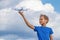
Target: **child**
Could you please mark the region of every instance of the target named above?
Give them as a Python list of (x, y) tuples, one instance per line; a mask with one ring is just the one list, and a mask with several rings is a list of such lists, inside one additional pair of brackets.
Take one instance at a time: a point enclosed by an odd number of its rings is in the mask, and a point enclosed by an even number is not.
[(37, 32), (38, 38), (40, 40), (53, 40), (52, 33), (53, 35), (53, 32), (51, 28), (47, 27), (46, 26), (47, 22), (48, 24), (49, 18), (45, 15), (40, 15), (39, 22), (41, 25), (42, 26), (34, 26), (28, 22), (28, 21), (25, 17), (23, 13), (24, 12), (19, 12), (19, 13), (22, 17), (27, 25), (29, 27), (35, 31)]

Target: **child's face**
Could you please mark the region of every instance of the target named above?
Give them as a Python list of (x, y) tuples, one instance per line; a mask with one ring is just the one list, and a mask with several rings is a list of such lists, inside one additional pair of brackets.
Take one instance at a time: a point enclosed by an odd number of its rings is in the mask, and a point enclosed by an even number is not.
[(47, 20), (43, 17), (45, 16), (41, 16), (39, 20), (39, 23), (42, 25), (46, 25)]

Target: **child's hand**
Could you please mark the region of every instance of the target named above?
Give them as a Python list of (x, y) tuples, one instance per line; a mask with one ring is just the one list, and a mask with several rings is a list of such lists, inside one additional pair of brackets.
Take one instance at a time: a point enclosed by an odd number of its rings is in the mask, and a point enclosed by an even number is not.
[(22, 11), (19, 11), (19, 13), (21, 16), (25, 16), (24, 15)]

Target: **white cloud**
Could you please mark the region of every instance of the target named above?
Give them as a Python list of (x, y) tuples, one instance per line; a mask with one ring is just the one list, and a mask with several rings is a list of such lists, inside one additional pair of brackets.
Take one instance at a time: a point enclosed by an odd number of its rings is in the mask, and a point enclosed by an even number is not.
[(39, 11), (43, 10), (44, 11), (48, 11), (53, 12), (54, 11), (54, 7), (50, 4), (49, 3), (45, 4), (42, 3), (41, 0), (25, 0), (23, 1), (16, 6), (17, 8), (24, 7), (30, 9), (30, 10)]
[(36, 38), (32, 38), (26, 39), (25, 39), (20, 38), (16, 40), (38, 40)]
[(10, 35), (6, 35), (0, 36), (0, 40), (37, 40), (37, 39), (33, 37), (31, 38), (21, 38), (20, 36), (12, 34), (8, 34)]
[(6, 40), (2, 38), (1, 38), (0, 40)]
[(0, 3), (0, 9), (9, 8), (9, 7), (13, 7), (18, 4), (18, 3), (22, 1), (23, 0), (1, 0)]
[(10, 35), (8, 35), (0, 36), (0, 40), (16, 40), (20, 37), (19, 36), (12, 34)]
[[(14, 13), (13, 13), (13, 16), (12, 13), (13, 11), (11, 12), (9, 9), (2, 9), (2, 10), (0, 10), (0, 27), (2, 28), (0, 30), (2, 30), (6, 28), (7, 25), (10, 23), (12, 23), (13, 24), (15, 21), (12, 21), (10, 20), (12, 18), (13, 19), (13, 17), (15, 17)], [(11, 17), (12, 16), (12, 17)], [(10, 21), (10, 22), (9, 22)], [(7, 23), (8, 23), (8, 24)]]

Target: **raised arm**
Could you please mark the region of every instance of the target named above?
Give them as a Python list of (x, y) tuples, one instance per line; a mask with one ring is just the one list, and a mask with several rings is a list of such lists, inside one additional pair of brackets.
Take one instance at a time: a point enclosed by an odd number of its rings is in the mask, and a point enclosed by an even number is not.
[(51, 34), (50, 36), (50, 40), (53, 40), (53, 36)]
[(34, 29), (34, 26), (31, 24), (29, 22), (25, 17), (23, 13), (24, 12), (19, 12), (19, 13), (22, 17), (24, 20), (27, 26), (31, 28), (32, 29)]

